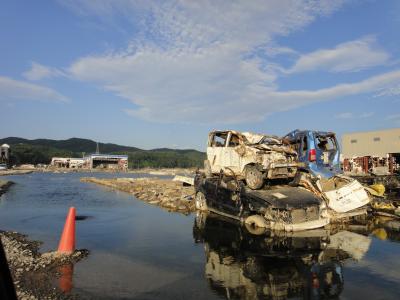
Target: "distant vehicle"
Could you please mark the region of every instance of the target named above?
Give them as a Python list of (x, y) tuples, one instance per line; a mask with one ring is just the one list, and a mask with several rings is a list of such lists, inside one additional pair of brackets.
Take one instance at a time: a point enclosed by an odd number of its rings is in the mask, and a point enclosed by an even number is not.
[(0, 170), (6, 170), (7, 169), (7, 165), (5, 164), (0, 164)]
[(297, 171), (298, 165), (296, 152), (288, 146), (283, 144), (281, 140), (277, 137), (257, 134), (246, 132), (241, 133), (236, 131), (229, 130), (225, 131), (214, 131), (209, 134), (207, 150), (207, 159), (205, 163), (206, 172), (212, 174), (219, 174), (221, 171), (228, 175), (234, 175), (239, 177), (239, 179), (245, 179), (247, 186), (252, 189), (260, 189), (264, 184), (265, 180), (284, 179), (290, 179), (294, 177)]
[(195, 198), (196, 208), (201, 211), (210, 211), (243, 222), (250, 228), (254, 228), (255, 232), (268, 228), (272, 230), (286, 231), (290, 232), (313, 229), (323, 227), (329, 223), (325, 202), (311, 192), (301, 188), (286, 186), (271, 187), (263, 190), (252, 190), (244, 186), (244, 184), (234, 178), (221, 175), (207, 178), (201, 174), (197, 174), (194, 181), (195, 185), (196, 194)]
[(331, 177), (342, 172), (340, 165), (340, 149), (334, 132), (329, 132), (306, 130), (299, 130), (297, 129), (287, 134), (282, 140), (289, 142), (296, 151), (298, 155), (298, 160), (304, 163), (308, 171), (315, 175), (327, 178)]

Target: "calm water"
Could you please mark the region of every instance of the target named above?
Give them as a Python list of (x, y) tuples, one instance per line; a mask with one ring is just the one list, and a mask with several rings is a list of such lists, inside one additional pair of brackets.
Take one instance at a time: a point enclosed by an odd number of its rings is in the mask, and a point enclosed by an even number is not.
[[(42, 251), (56, 249), (69, 206), (77, 207), (77, 214), (88, 216), (84, 221), (77, 221), (77, 248), (88, 248), (91, 252), (89, 257), (76, 264), (73, 270), (73, 293), (85, 298), (96, 299), (269, 299), (317, 299), (337, 295), (341, 299), (400, 299), (400, 267), (400, 223), (379, 219), (373, 219), (329, 232), (323, 231), (314, 232), (315, 237), (282, 237), (270, 235), (254, 236), (235, 223), (209, 216), (186, 216), (166, 212), (157, 207), (148, 205), (127, 194), (113, 191), (96, 185), (80, 182), (78, 178), (88, 175), (80, 173), (60, 174), (37, 173), (20, 176), (9, 176), (16, 184), (0, 198), (0, 229), (17, 231), (28, 234), (30, 238), (43, 241)], [(115, 177), (117, 174), (97, 174), (89, 176)]]

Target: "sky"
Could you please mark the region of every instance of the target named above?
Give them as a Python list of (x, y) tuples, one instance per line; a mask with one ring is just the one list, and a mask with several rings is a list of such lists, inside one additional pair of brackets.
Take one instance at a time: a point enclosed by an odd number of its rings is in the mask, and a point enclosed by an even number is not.
[(400, 1), (394, 0), (263, 0), (212, 1), (198, 0), (157, 1), (143, 0), (40, 0), (36, 1), (2, 0), (0, 6), (0, 138), (9, 137), (65, 139), (76, 137), (149, 149), (164, 147), (183, 149), (193, 148), (204, 151), (208, 132), (215, 129), (233, 129), (281, 136), (297, 128), (335, 131), (339, 137), (344, 133), (400, 127)]

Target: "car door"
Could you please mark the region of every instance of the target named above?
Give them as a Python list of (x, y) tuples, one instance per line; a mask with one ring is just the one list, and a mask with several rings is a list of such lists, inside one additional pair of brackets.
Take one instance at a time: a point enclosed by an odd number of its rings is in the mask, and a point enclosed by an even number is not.
[[(229, 167), (235, 174), (239, 174), (239, 173), (241, 169), (241, 158), (237, 151), (237, 150), (239, 146), (239, 137), (234, 133), (230, 132), (228, 136), (227, 141), (225, 148), (224, 155), (226, 159), (226, 167)], [(229, 174), (228, 170), (225, 173)]]
[(223, 132), (216, 132), (211, 135), (210, 134), (207, 150), (207, 157), (210, 163), (212, 173), (219, 173), (221, 169), (223, 169), (225, 165), (225, 148), (227, 137), (228, 134)]

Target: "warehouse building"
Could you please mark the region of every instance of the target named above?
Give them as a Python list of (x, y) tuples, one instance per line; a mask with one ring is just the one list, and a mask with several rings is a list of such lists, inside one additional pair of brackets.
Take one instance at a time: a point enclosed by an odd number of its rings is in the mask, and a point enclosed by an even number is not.
[(381, 175), (386, 174), (392, 174), (399, 173), (400, 169), (400, 128), (394, 128), (396, 129), (391, 129), (376, 131), (361, 132), (347, 133), (342, 136), (342, 142), (343, 164), (344, 171), (359, 174), (368, 174), (372, 173)]
[(79, 158), (59, 157), (53, 157), (51, 161), (50, 165), (59, 168), (81, 168), (83, 167), (85, 162), (84, 158)]
[(92, 154), (86, 157), (85, 158), (85, 162), (87, 167), (91, 169), (98, 168), (110, 169), (127, 170), (128, 168), (128, 155), (119, 155), (107, 154), (103, 154), (95, 153), (97, 154)]

